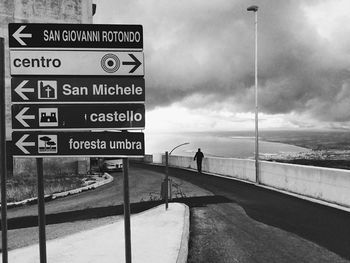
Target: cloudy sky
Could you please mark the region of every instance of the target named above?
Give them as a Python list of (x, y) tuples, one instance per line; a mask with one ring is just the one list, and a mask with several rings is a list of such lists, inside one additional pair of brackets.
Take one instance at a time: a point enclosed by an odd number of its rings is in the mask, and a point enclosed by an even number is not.
[(146, 78), (146, 131), (162, 131), (237, 130), (254, 129), (254, 13), (245, 11), (247, 7), (254, 4), (259, 6), (258, 18), (259, 80), (259, 126), (263, 129), (350, 128), (350, 13), (350, 0), (217, 0), (213, 1), (205, 0), (144, 0), (132, 1), (110, 0), (93, 0), (97, 5), (97, 12), (94, 18), (94, 23), (143, 24)]

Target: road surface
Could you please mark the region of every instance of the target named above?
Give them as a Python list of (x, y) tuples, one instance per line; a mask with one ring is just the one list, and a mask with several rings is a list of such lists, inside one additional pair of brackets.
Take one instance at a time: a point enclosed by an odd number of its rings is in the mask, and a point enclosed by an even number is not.
[(350, 262), (350, 213), (324, 206), (241, 182), (205, 175), (198, 175), (194, 172), (171, 168), (170, 175), (185, 180), (210, 192), (214, 195), (226, 197), (230, 202), (220, 202), (216, 204), (205, 204), (191, 207), (191, 218), (189, 263), (200, 262), (212, 263), (235, 262), (293, 262), (297, 263), (304, 262)]
[[(331, 208), (240, 182), (214, 177), (180, 169), (169, 168), (170, 175), (179, 187), (175, 189), (183, 195), (182, 201), (188, 204), (191, 209), (191, 222), (189, 252), (188, 262), (213, 262), (217, 263), (228, 262), (350, 262), (350, 213)], [(115, 173), (115, 182), (98, 189), (46, 203), (46, 213), (50, 222), (47, 228), (49, 233), (48, 238), (53, 238), (109, 222), (110, 215), (120, 214), (122, 201), (122, 173)], [(133, 203), (154, 204), (150, 200), (159, 195), (160, 184), (164, 176), (164, 167), (159, 167), (139, 164), (130, 167), (130, 188), (131, 202)], [(21, 246), (34, 242), (32, 237), (36, 235), (37, 227), (10, 230), (10, 248)], [(15, 224), (15, 228), (23, 227), (24, 222), (15, 220), (22, 219), (34, 219), (38, 208), (34, 205), (9, 210), (10, 223)], [(89, 220), (94, 218), (101, 218), (97, 220)]]
[[(112, 174), (114, 178), (113, 182), (93, 190), (47, 202), (45, 204), (45, 210), (47, 227), (46, 228), (47, 239), (51, 239), (63, 236), (111, 222), (116, 219), (112, 216), (122, 215), (123, 211), (123, 173), (117, 172)], [(129, 177), (131, 212), (138, 212), (159, 205), (163, 201), (159, 201), (161, 184), (164, 178), (164, 168), (160, 172), (136, 167), (132, 167), (129, 171)], [(29, 245), (38, 242), (38, 236), (37, 217), (38, 211), (37, 204), (8, 209), (8, 248), (12, 249)], [(177, 187), (173, 187), (173, 195), (193, 197), (198, 196), (210, 196), (211, 193), (183, 180), (174, 178), (174, 182)]]

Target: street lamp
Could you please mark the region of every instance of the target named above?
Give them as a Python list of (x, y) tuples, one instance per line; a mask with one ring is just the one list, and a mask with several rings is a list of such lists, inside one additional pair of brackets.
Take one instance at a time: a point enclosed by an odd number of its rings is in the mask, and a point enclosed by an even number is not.
[(189, 144), (189, 142), (187, 142), (182, 144), (181, 144), (175, 147), (170, 151), (169, 155), (171, 155), (172, 152), (176, 149), (182, 146)]
[(257, 15), (258, 11), (258, 6), (254, 5), (247, 8), (247, 11), (253, 11), (255, 15), (255, 158), (256, 178), (256, 182), (258, 185), (260, 180), (259, 175), (259, 142), (258, 121), (258, 37), (257, 33), (258, 23)]
[(166, 211), (168, 208), (168, 196), (169, 192), (168, 185), (168, 159), (172, 152), (176, 149), (182, 146), (189, 144), (190, 143), (186, 142), (176, 146), (171, 150), (169, 154), (168, 155), (168, 151), (165, 152), (165, 177), (164, 181), (165, 187), (164, 191), (165, 193), (165, 205)]

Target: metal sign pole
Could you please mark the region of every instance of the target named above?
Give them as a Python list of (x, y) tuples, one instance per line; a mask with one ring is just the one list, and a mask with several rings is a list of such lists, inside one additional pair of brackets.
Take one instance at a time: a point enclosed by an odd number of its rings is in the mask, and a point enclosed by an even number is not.
[(165, 207), (167, 211), (168, 208), (168, 161), (169, 155), (167, 150), (165, 153)]
[(125, 262), (128, 263), (132, 263), (131, 244), (131, 239), (130, 218), (130, 210), (129, 189), (129, 180), (128, 176), (129, 164), (128, 158), (123, 158), (123, 163), (124, 183), (124, 220), (125, 240)]
[(258, 110), (259, 112), (258, 103), (258, 18), (257, 14), (259, 7), (255, 5), (254, 5), (247, 8), (247, 11), (253, 11), (255, 15), (255, 162), (256, 180), (256, 184), (260, 184), (259, 165), (259, 140), (258, 119)]
[(259, 184), (260, 182), (260, 176), (259, 171), (260, 173), (259, 166), (259, 139), (258, 118), (259, 109), (258, 104), (258, 23), (257, 10), (256, 8), (255, 15), (255, 108), (256, 106), (255, 113), (255, 155), (256, 175), (256, 183)]
[(0, 132), (0, 147), (1, 151), (0, 153), (1, 161), (0, 159), (1, 187), (1, 216), (2, 250), (2, 263), (8, 263), (8, 253), (7, 230), (7, 196), (6, 183), (7, 179), (6, 156), (6, 131), (5, 127), (6, 123), (5, 97), (5, 69), (4, 63), (5, 59), (4, 54), (4, 38), (0, 38), (0, 121), (1, 119), (0, 127), (1, 125)]
[(43, 158), (38, 158), (36, 159), (37, 163), (38, 187), (38, 211), (39, 237), (40, 259), (40, 263), (47, 263), (46, 247), (45, 218), (45, 210), (44, 189), (43, 168)]

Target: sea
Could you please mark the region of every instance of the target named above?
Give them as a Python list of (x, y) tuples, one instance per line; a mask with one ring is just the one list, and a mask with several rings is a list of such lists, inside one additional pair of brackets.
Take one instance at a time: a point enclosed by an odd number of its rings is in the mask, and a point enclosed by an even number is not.
[[(155, 154), (164, 153), (167, 151), (173, 155), (193, 156), (199, 147), (206, 157), (243, 158), (242, 159), (252, 158), (253, 160), (255, 153), (255, 136), (254, 132), (244, 131), (242, 132), (191, 132), (157, 133), (145, 133), (145, 146), (146, 154)], [(311, 149), (290, 144), (268, 141), (259, 136), (259, 155), (273, 155), (289, 153), (299, 153), (311, 151)], [(281, 135), (277, 132), (276, 138)], [(178, 145), (183, 145), (177, 148)]]

